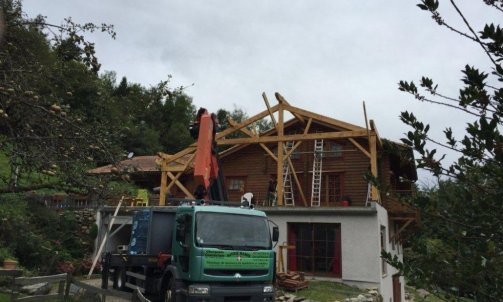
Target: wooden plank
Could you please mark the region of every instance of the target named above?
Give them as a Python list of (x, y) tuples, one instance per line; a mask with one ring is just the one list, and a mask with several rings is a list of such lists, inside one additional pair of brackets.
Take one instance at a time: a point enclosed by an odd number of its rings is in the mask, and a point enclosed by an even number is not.
[(87, 276), (88, 280), (89, 279), (93, 272), (99, 258), (100, 256), (101, 258), (101, 253), (106, 244), (107, 238), (111, 230), (114, 223), (116, 217), (124, 199), (124, 195), (123, 195), (120, 200), (109, 223), (107, 230), (107, 231), (102, 239), (102, 241), (94, 259), (91, 267)]
[(278, 136), (266, 136), (245, 138), (241, 138), (220, 140), (216, 143), (219, 145), (248, 144), (259, 143), (271, 143), (276, 142), (297, 141), (301, 141), (321, 139), (340, 139), (352, 137), (352, 138), (359, 137), (366, 137), (367, 135), (366, 130), (359, 130), (357, 131), (343, 131), (329, 132), (319, 133), (301, 134), (297, 134)]
[(371, 158), (371, 157), (370, 153), (361, 146), (356, 140), (352, 138), (348, 138), (349, 141), (356, 147), (365, 155), (369, 158)]
[(24, 286), (27, 285), (31, 285), (46, 282), (53, 283), (51, 282), (65, 281), (67, 277), (66, 273), (62, 274), (54, 275), (47, 276), (29, 277), (21, 277), (15, 278), (15, 284)]
[(313, 118), (313, 120), (344, 129), (355, 131), (365, 130), (365, 128), (361, 127), (348, 123), (335, 119), (331, 118), (318, 114), (289, 105), (284, 105), (284, 109), (289, 111), (293, 113), (297, 113), (307, 118)]

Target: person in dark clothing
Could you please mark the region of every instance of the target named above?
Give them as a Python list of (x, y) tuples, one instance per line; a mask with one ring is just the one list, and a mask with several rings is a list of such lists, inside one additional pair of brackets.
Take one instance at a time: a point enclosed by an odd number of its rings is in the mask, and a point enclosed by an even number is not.
[(267, 196), (267, 200), (269, 205), (274, 205), (276, 201), (276, 192), (277, 182), (275, 179), (271, 178), (269, 181)]

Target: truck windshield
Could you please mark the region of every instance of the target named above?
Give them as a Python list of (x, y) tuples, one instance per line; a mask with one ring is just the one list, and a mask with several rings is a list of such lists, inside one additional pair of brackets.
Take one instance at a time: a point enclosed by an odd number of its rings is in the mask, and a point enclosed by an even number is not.
[(203, 247), (213, 247), (225, 249), (247, 249), (251, 250), (264, 249), (269, 249), (271, 246), (271, 241), (268, 224), (265, 217), (207, 212), (201, 212), (196, 214), (196, 245)]

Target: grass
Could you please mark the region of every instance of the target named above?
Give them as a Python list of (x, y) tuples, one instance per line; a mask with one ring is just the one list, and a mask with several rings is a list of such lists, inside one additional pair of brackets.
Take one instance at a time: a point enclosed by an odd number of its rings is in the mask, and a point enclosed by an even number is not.
[(287, 294), (292, 294), (299, 297), (303, 297), (308, 299), (312, 301), (323, 302), (332, 302), (335, 300), (343, 300), (347, 298), (354, 298), (361, 294), (366, 293), (366, 291), (360, 289), (355, 287), (351, 287), (340, 283), (327, 281), (310, 281), (308, 288), (294, 292), (284, 292)]
[(0, 302), (9, 302), (10, 300), (10, 294), (2, 293), (0, 293)]

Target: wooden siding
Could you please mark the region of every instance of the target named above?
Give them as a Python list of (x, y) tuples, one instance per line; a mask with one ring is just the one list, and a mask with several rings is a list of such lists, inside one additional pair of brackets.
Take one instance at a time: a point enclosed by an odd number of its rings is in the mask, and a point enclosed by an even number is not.
[[(254, 194), (256, 202), (260, 205), (267, 195), (268, 184), (271, 177), (276, 175), (276, 162), (261, 148), (257, 145), (250, 145), (222, 159), (222, 167), (224, 175), (228, 178), (234, 176), (247, 176), (246, 191)], [(327, 157), (323, 158), (322, 178), (328, 173), (340, 173), (343, 177), (343, 195), (349, 196), (354, 206), (364, 206), (366, 201), (368, 186), (364, 176), (370, 167), (370, 160), (348, 140), (344, 139), (334, 140), (343, 146), (342, 157)], [(311, 197), (314, 141), (305, 141), (297, 149), (300, 153), (297, 159), (291, 159), (309, 205)], [(332, 205), (338, 200), (327, 200), (322, 196), (321, 206)], [(229, 192), (229, 200), (240, 200), (240, 193)], [(295, 190), (295, 206), (303, 206), (298, 192)], [(358, 140), (364, 148), (369, 148), (364, 140)], [(273, 144), (267, 145), (271, 150), (275, 150)], [(321, 131), (325, 129), (318, 128), (314, 130)], [(322, 180), (324, 188), (326, 182)], [(289, 129), (291, 133), (296, 130)], [(297, 134), (302, 130), (298, 129)]]

